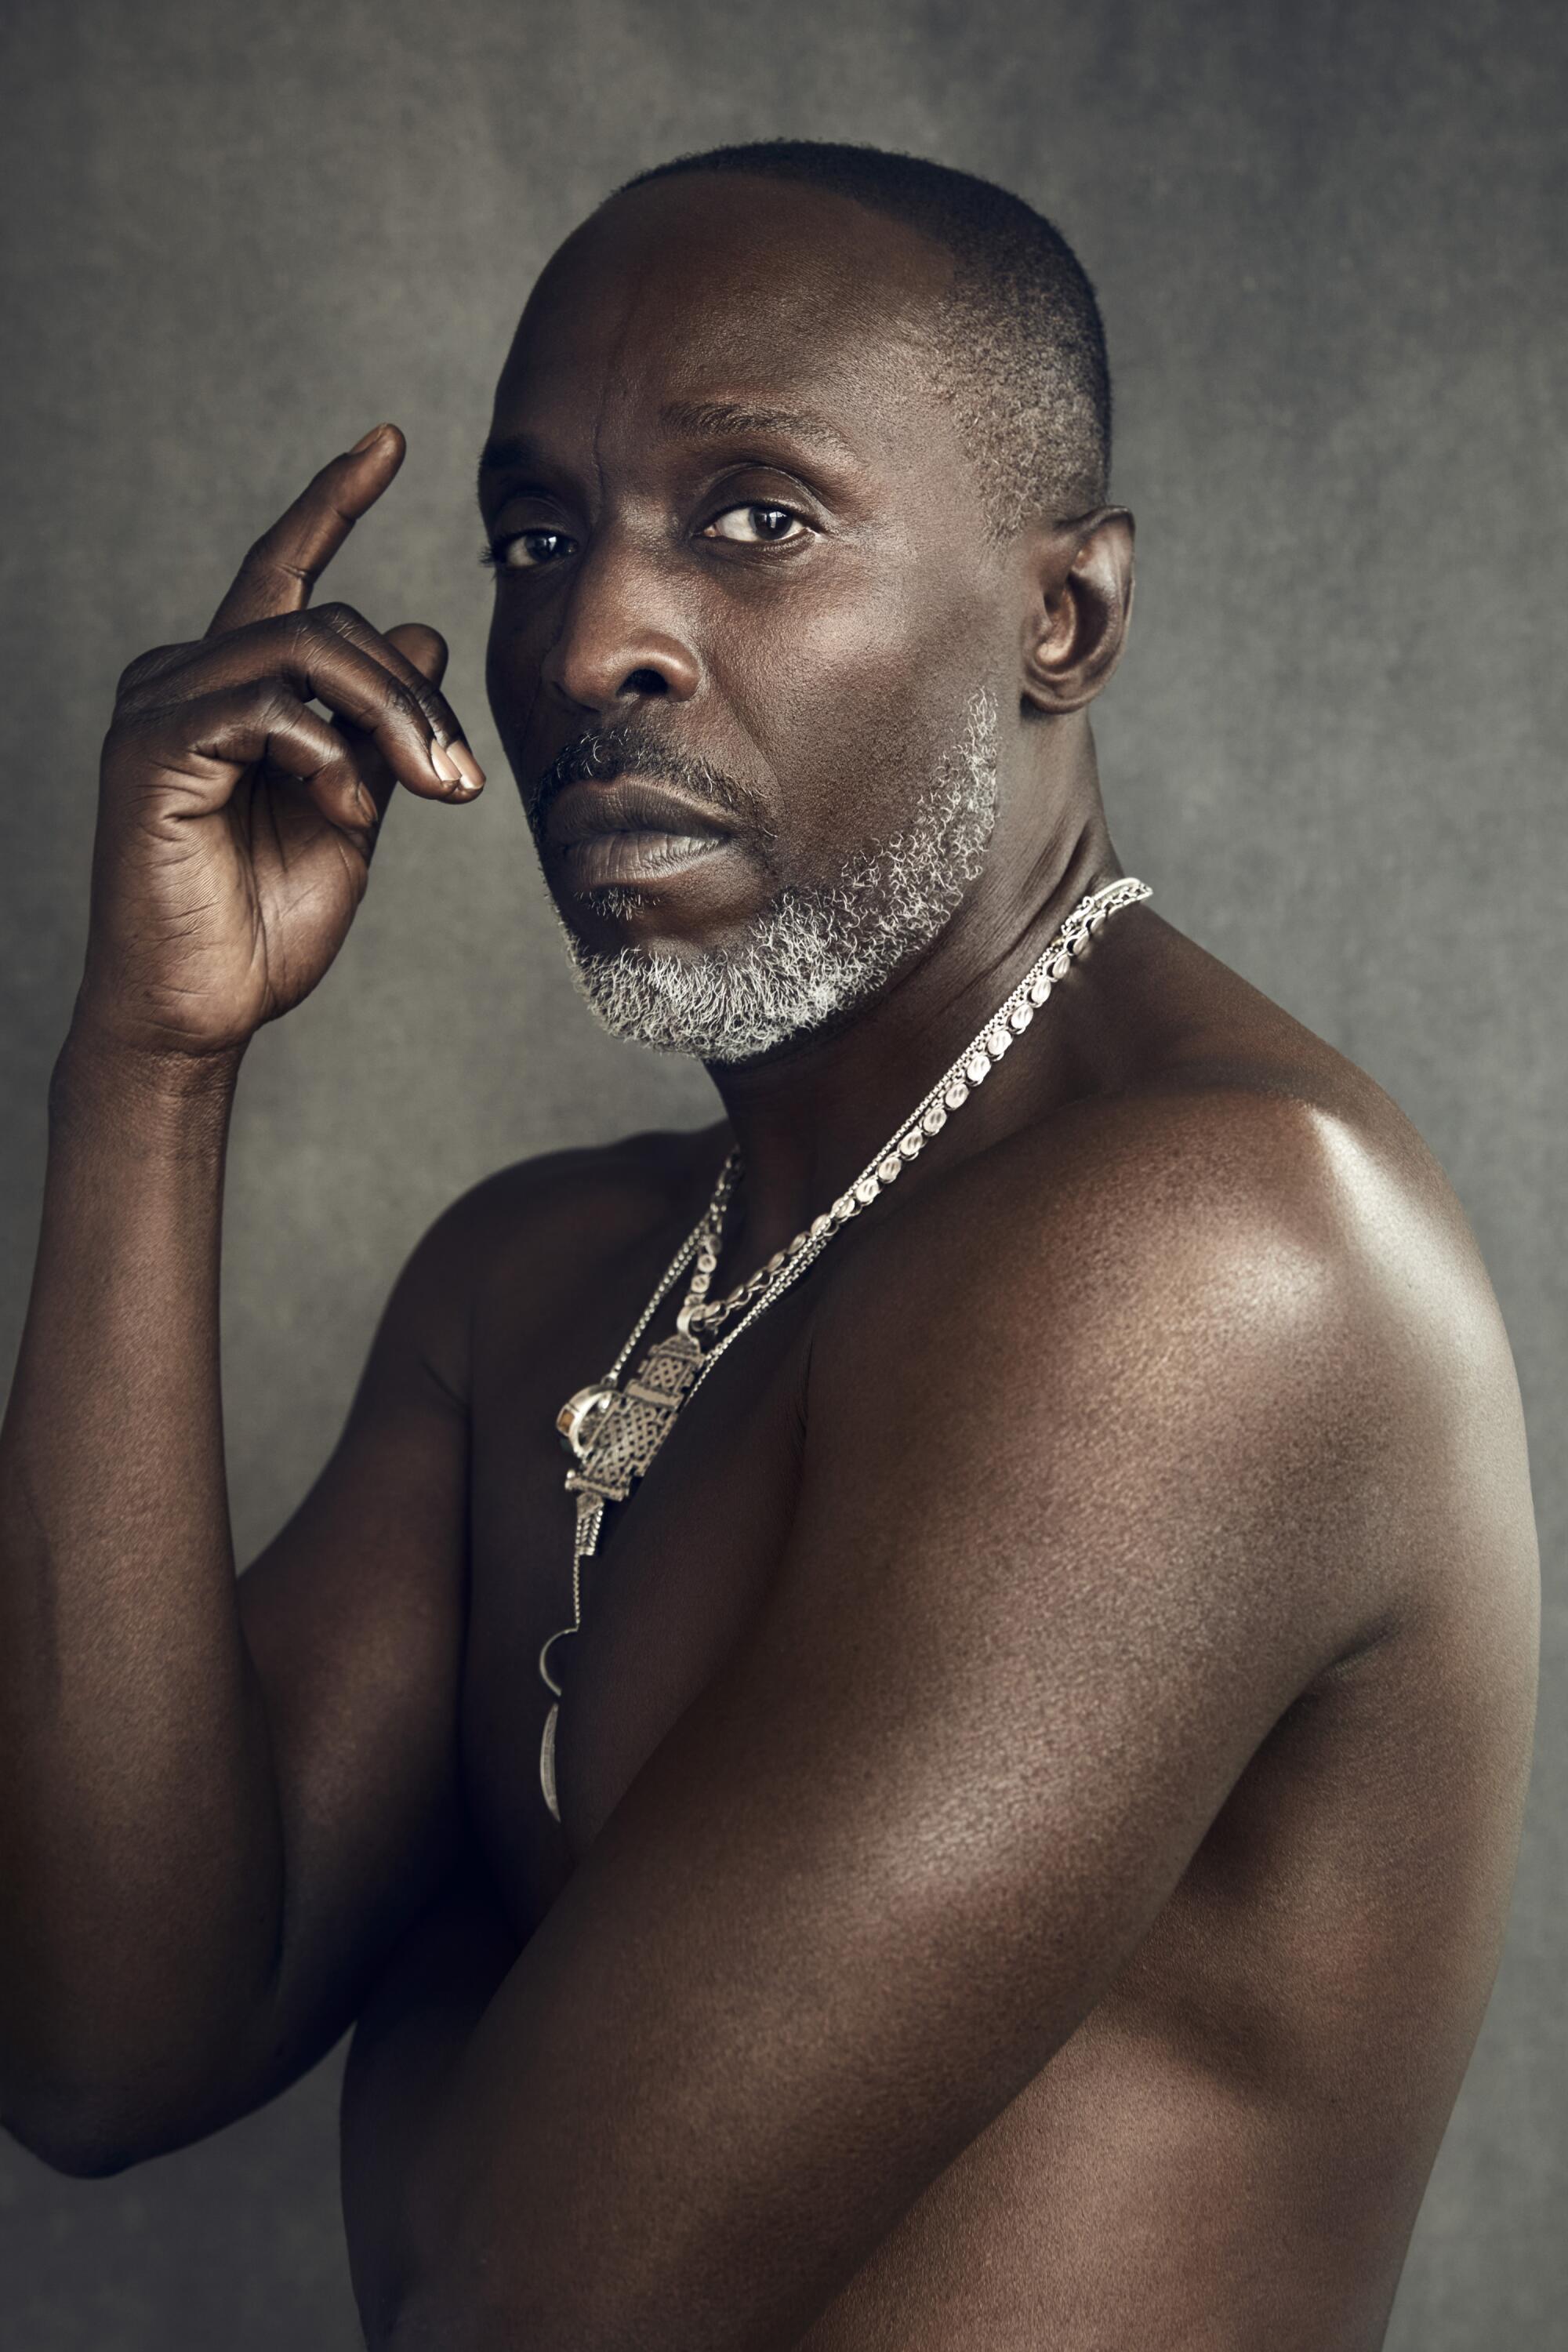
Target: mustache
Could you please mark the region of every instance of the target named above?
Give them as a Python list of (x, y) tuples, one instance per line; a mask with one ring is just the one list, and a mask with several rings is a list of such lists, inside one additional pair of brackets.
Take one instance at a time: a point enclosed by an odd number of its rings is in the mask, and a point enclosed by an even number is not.
[(617, 774), (638, 775), (672, 785), (766, 836), (756, 797), (725, 771), (700, 757), (662, 740), (648, 729), (625, 723), (594, 729), (565, 745), (536, 779), (526, 812), (531, 827), (537, 833), (554, 797), (569, 784)]

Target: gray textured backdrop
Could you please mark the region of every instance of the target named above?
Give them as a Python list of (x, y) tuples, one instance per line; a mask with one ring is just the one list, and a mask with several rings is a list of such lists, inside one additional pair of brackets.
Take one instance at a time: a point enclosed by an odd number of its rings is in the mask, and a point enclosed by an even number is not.
[[(605, 1040), (575, 1003), (482, 701), (483, 585), (469, 480), (496, 368), (536, 267), (605, 187), (641, 165), (719, 139), (794, 133), (903, 145), (1001, 179), (1060, 219), (1103, 295), (1121, 403), (1117, 492), (1139, 513), (1142, 584), (1134, 648), (1104, 708), (1100, 740), (1117, 845), (1170, 916), (1365, 1066), (1405, 1107), (1442, 1158), (1476, 1226), (1512, 1333), (1531, 1424), (1547, 1587), (1539, 1760), (1509, 1947), (1487, 2024), (1426, 2199), (1388, 2340), (1396, 2352), (1548, 2352), (1568, 2309), (1565, 2269), (1563, 1388), (1563, 290), (1556, 276), (1567, 39), (1556, 4), (1116, 5), (715, 0), (251, 5), (61, 0), (8, 12), (3, 629), (12, 725), (5, 799), (0, 1333), (8, 1364), (26, 1292), (42, 1164), (45, 1086), (79, 969), (97, 747), (120, 667), (146, 645), (197, 633), (247, 541), (322, 460), (384, 415), (408, 433), (405, 472), (331, 576), (373, 619), (430, 618), (455, 645), (449, 688), (496, 782), (469, 811), (398, 802), (353, 938), (316, 998), (257, 1042), (242, 1078), (228, 1202), (225, 1347), (232, 1491), (246, 1558), (290, 1509), (330, 1445), (391, 1275), (426, 1222), (481, 1172), (539, 1149), (706, 1115), (703, 1075)], [(0, 2143), (0, 2334), (9, 2352), (346, 2352), (356, 2342), (335, 2209), (332, 2062), (282, 2103), (203, 2147), (104, 2183), (69, 2183)]]

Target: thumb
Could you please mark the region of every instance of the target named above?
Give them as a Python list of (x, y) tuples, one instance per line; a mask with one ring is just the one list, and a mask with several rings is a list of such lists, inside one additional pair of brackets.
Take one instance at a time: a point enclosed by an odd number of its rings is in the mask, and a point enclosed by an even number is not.
[(432, 684), (439, 685), (447, 664), (448, 647), (437, 630), (422, 624), (411, 622), (395, 625), (384, 633), (388, 642)]

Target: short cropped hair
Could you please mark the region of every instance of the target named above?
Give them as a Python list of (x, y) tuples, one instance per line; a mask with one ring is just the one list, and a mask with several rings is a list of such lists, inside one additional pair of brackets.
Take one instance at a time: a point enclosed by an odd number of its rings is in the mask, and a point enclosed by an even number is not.
[(979, 177), (907, 154), (845, 143), (779, 140), (721, 147), (678, 157), (626, 181), (615, 194), (676, 174), (733, 172), (821, 186), (904, 222), (948, 250), (956, 267), (935, 320), (938, 390), (951, 401), (978, 471), (991, 529), (1004, 538), (1033, 521), (1079, 516), (1105, 501), (1110, 469), (1111, 403), (1105, 341), (1098, 303), (1088, 277), (1058, 229), (1021, 199)]

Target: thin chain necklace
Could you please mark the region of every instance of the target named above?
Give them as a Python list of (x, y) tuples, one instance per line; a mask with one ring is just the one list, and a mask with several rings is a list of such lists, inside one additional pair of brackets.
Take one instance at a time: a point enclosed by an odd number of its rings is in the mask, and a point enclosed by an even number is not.
[[(752, 1276), (719, 1300), (709, 1300), (728, 1205), (742, 1170), (738, 1150), (727, 1155), (709, 1205), (673, 1258), (604, 1380), (576, 1391), (560, 1410), (555, 1426), (573, 1461), (564, 1486), (577, 1498), (573, 1564), (573, 1622), (550, 1636), (540, 1649), (539, 1673), (554, 1697), (543, 1727), (540, 1761), (542, 1790), (552, 1814), (560, 1819), (555, 1777), (555, 1744), (561, 1691), (546, 1663), (552, 1644), (581, 1629), (582, 1565), (595, 1551), (608, 1503), (624, 1500), (647, 1469), (681, 1407), (697, 1391), (721, 1355), (816, 1258), (835, 1234), (879, 1197), (946, 1124), (1027, 1027), (1071, 965), (1116, 909), (1152, 896), (1148, 885), (1125, 877), (1085, 897), (1001, 1005), (848, 1188)], [(624, 1388), (619, 1378), (634, 1349), (671, 1288), (694, 1258), (696, 1262), (672, 1336), (654, 1344)], [(698, 1333), (715, 1329), (738, 1313), (740, 1319), (705, 1355)]]

